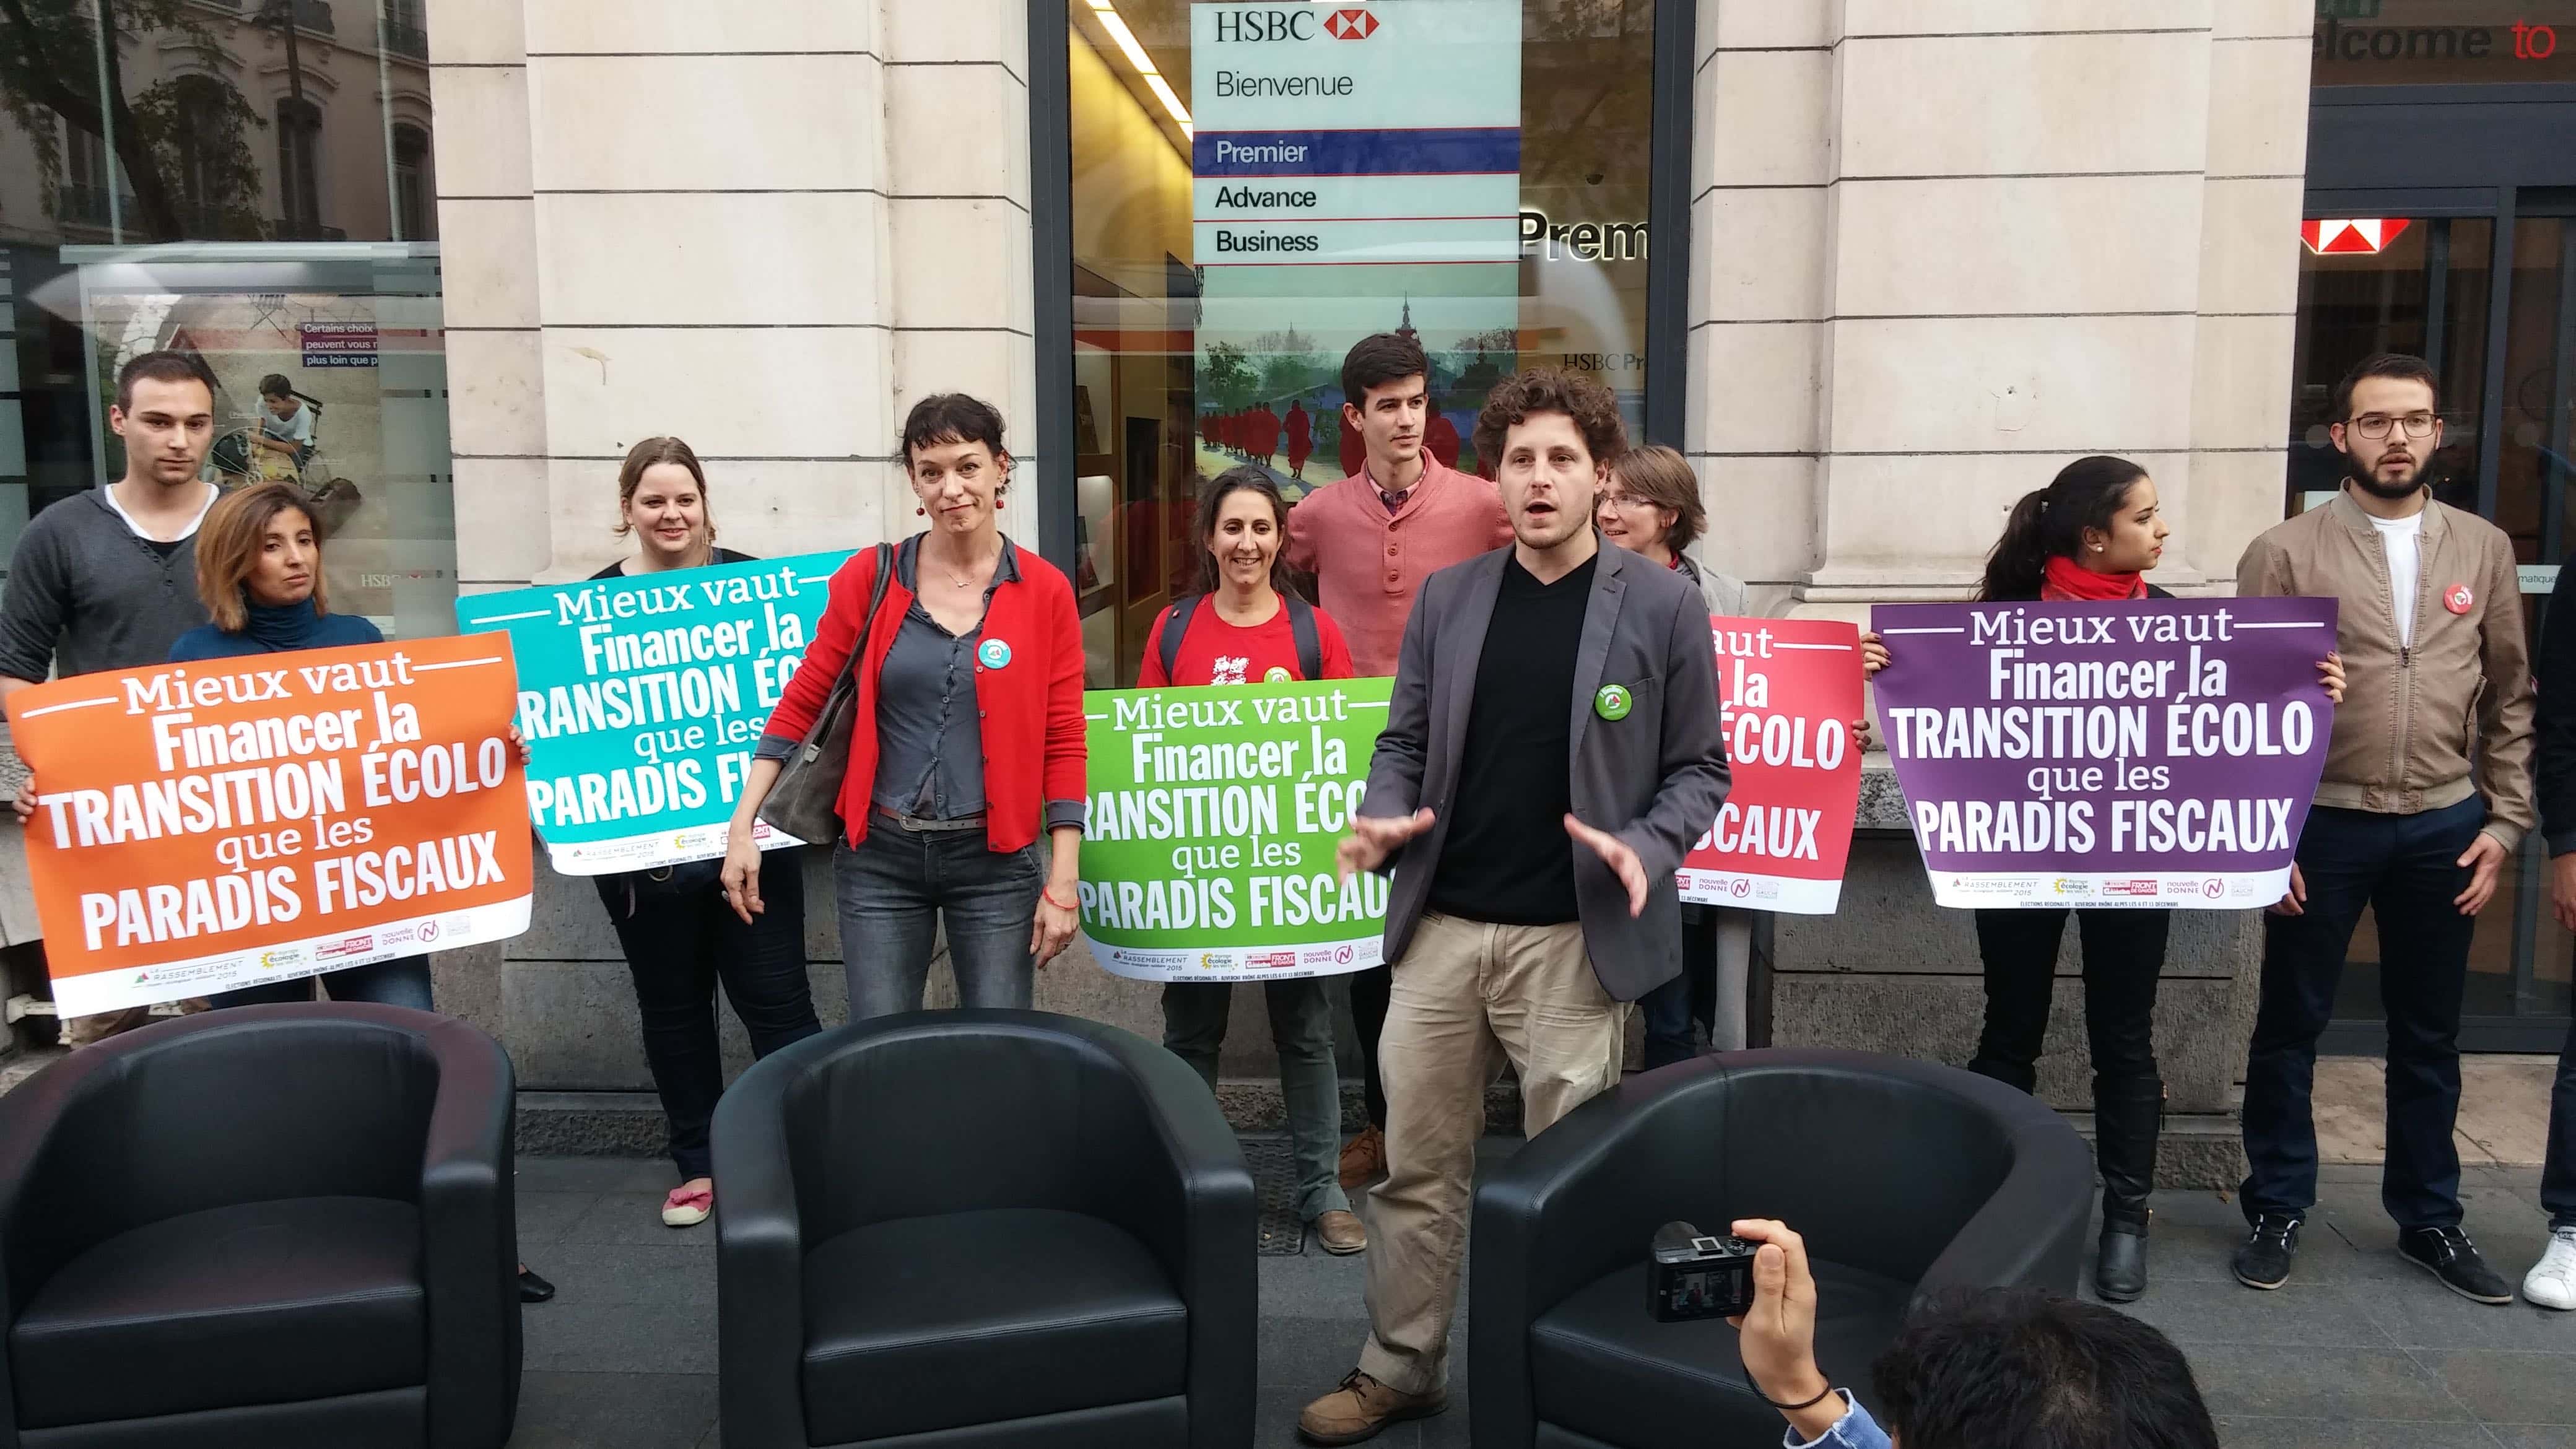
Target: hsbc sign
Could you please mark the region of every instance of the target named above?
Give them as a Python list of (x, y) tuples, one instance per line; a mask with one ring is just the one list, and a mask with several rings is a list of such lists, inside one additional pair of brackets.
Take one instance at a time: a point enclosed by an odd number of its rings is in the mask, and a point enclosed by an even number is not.
[(1225, 44), (1313, 40), (1318, 34), (1318, 12), (1311, 8), (1281, 8), (1277, 9), (1227, 8), (1215, 12), (1216, 40)]
[(1275, 8), (1229, 7), (1215, 9), (1213, 15), (1216, 42), (1224, 44), (1307, 41), (1323, 37), (1345, 40), (1367, 39), (1379, 29), (1379, 20), (1366, 8), (1350, 7), (1325, 12), (1319, 5)]

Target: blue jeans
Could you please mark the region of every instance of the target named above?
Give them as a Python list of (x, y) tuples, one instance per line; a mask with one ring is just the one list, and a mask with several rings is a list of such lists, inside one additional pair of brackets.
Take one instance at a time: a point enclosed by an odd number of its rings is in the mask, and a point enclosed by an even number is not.
[(1747, 1000), (1754, 911), (1688, 902), (1681, 907), (1683, 971), (1638, 1000), (1644, 1023), (1643, 1067), (1646, 1071), (1689, 1059), (1698, 1052), (1691, 1025), (1695, 1017), (1708, 1022), (1711, 1052), (1744, 1050), (1747, 1040)]
[(244, 987), (215, 995), (209, 1003), (214, 1008), (313, 1001), (317, 980), (333, 1002), (364, 1002), (433, 1011), (432, 980), (428, 956), (414, 955), (333, 971), (320, 976)]
[(962, 1006), (1028, 1008), (1032, 999), (1034, 965), (1029, 946), (1045, 870), (1038, 844), (1007, 852), (991, 852), (982, 830), (913, 831), (879, 815), (856, 850), (842, 843), (834, 851), (837, 906), (851, 1021), (920, 1009), (939, 926), (943, 926)]
[[(1263, 983), (1297, 1173), (1299, 1217), (1309, 1223), (1326, 1211), (1349, 1211), (1350, 1203), (1338, 1180), (1341, 1107), (1332, 1007), (1325, 978), (1307, 978)], [(1225, 1036), (1233, 993), (1232, 985), (1198, 982), (1169, 982), (1163, 987), (1164, 1046), (1195, 1069), (1214, 1091), (1217, 1081), (1219, 1050)]]
[(2454, 1130), (2461, 1089), (2457, 1042), (2474, 920), (2452, 904), (2469, 877), (2455, 862), (2475, 839), (2487, 816), (2484, 801), (2474, 796), (2453, 806), (2406, 816), (2322, 807), (2312, 809), (2295, 853), (2308, 896), (2301, 916), (2268, 916), (2260, 999), (2246, 1070), (2242, 1126), (2250, 1170), (2239, 1196), (2248, 1221), (2265, 1212), (2301, 1216), (2316, 1200), (2317, 1152), (2311, 1105), (2316, 1043), (2328, 1023), (2350, 938), (2365, 905), (2373, 911), (2380, 943), (2380, 990), (2387, 1023), (2386, 1154), (2381, 1193), (2384, 1208), (2401, 1228), (2456, 1226), (2462, 1221)]
[(2543, 1206), (2550, 1213), (2552, 1228), (2576, 1226), (2576, 1021), (2571, 1021), (2570, 1031), (2562, 1047), (2552, 1090), (2547, 1142), (2540, 1193)]

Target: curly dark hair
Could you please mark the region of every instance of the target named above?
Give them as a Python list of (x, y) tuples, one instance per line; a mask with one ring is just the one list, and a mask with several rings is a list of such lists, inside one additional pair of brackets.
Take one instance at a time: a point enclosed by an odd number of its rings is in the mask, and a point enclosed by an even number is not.
[(1538, 369), (1507, 377), (1491, 390), (1473, 429), (1473, 447), (1480, 471), (1490, 478), (1498, 474), (1507, 431), (1533, 414), (1553, 412), (1567, 415), (1581, 432), (1595, 464), (1607, 464), (1625, 452), (1625, 433), (1614, 393), (1597, 381), (1551, 369)]
[(1907, 1449), (1983, 1449), (1993, 1446), (2097, 1446), (2101, 1449), (2217, 1449), (2219, 1438), (2184, 1354), (2158, 1329), (2102, 1306), (2050, 1297), (2030, 1288), (1938, 1293), (1919, 1304), (1871, 1372), (1881, 1421)]

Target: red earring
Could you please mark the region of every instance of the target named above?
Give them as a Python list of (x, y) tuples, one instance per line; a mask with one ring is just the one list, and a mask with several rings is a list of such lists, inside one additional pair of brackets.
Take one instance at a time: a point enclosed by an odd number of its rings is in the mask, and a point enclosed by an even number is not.
[(916, 506), (916, 516), (926, 516), (926, 507), (920, 506)]

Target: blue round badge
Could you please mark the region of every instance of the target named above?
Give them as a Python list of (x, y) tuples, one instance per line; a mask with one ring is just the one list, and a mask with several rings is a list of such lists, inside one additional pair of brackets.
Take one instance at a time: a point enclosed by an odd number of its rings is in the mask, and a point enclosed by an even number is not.
[(980, 662), (988, 668), (995, 669), (1003, 668), (1010, 662), (1012, 651), (1006, 642), (996, 639), (990, 639), (981, 643), (977, 652)]

